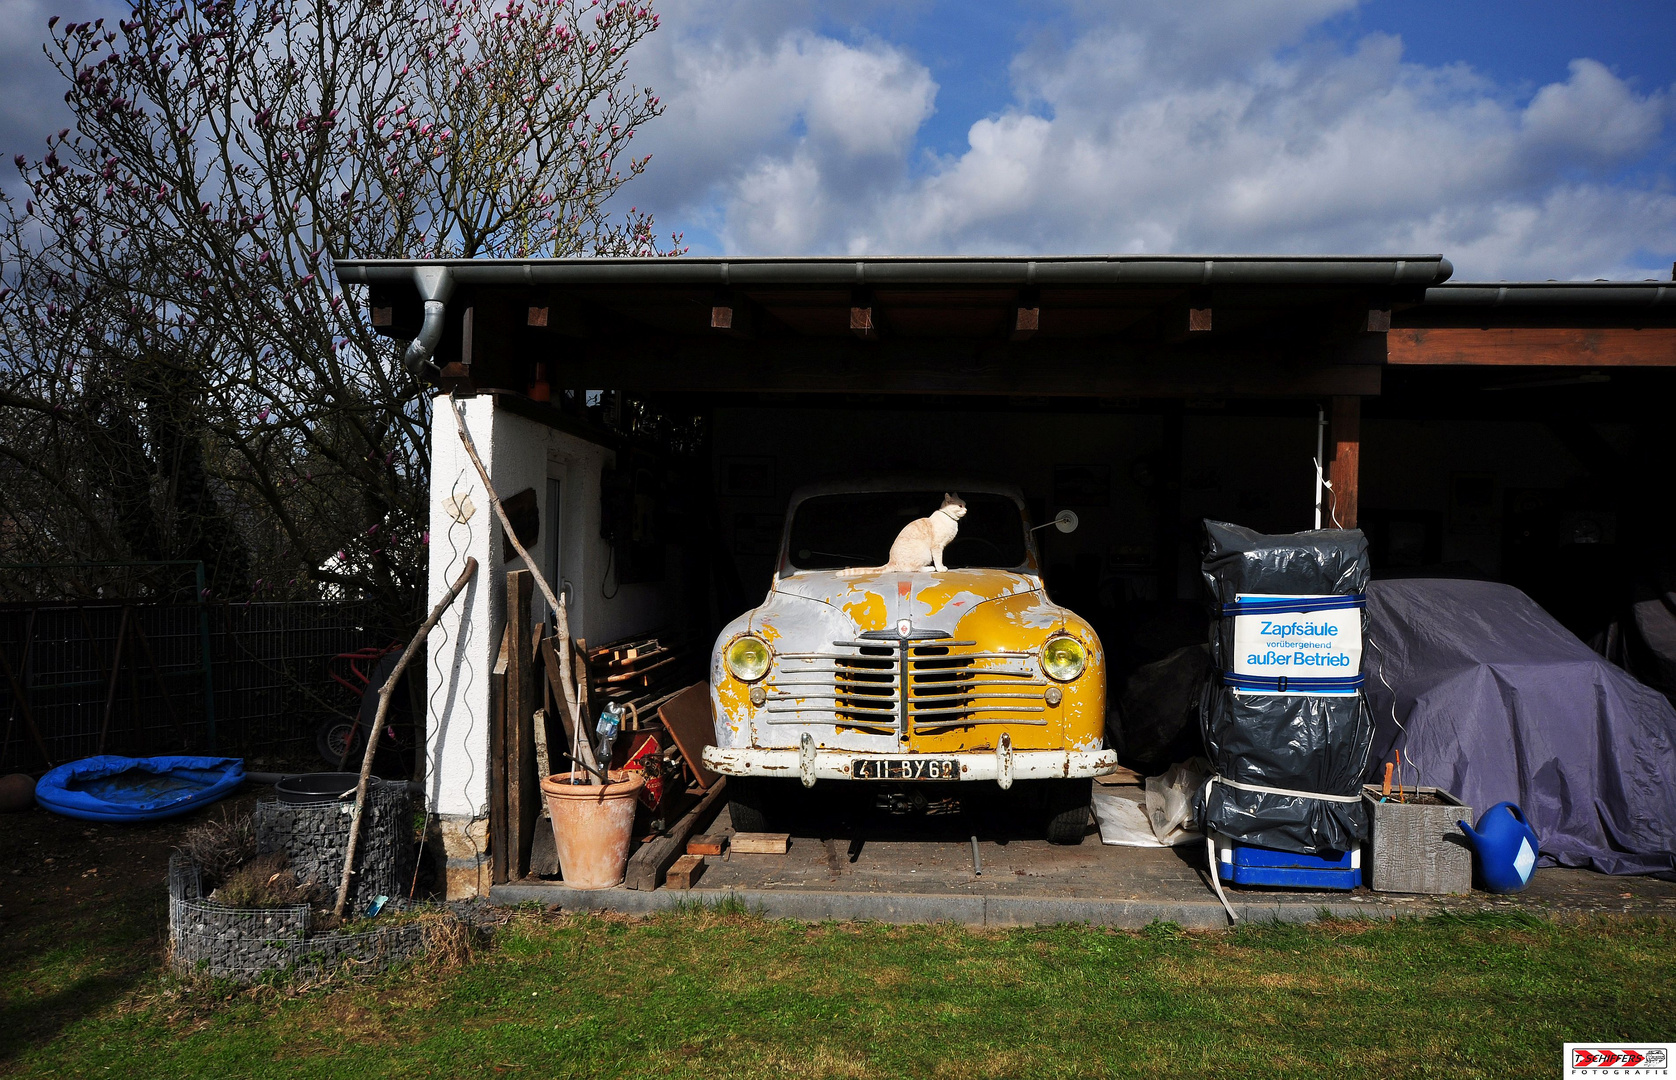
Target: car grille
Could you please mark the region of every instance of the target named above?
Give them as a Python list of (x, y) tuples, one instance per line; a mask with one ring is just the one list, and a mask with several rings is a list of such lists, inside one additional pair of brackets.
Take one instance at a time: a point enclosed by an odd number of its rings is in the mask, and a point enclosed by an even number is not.
[(926, 733), (985, 724), (1045, 726), (1045, 683), (1037, 674), (1033, 653), (977, 650), (975, 641), (953, 641), (946, 632), (921, 630), (904, 639), (889, 631), (864, 632), (858, 640), (833, 642), (831, 651), (778, 653), (765, 689), (769, 724), (823, 722), (881, 733)]

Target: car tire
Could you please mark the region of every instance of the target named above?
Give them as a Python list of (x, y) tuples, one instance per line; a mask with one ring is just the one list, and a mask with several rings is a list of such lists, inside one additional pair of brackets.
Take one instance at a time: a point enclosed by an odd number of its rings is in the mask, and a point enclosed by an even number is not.
[(762, 778), (733, 776), (727, 780), (730, 818), (735, 832), (769, 832), (772, 821), (778, 816), (772, 812), (774, 800), (770, 782), (765, 782)]
[(1093, 781), (1090, 779), (1048, 781), (1046, 837), (1050, 843), (1062, 845), (1077, 845), (1082, 843), (1090, 820)]

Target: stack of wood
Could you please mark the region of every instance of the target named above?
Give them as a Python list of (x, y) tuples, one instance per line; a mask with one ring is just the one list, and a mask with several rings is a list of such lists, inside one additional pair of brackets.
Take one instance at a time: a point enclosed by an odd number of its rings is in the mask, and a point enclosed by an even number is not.
[(681, 690), (704, 677), (704, 655), (676, 633), (665, 632), (625, 639), (585, 650), (590, 696), (599, 708), (616, 701), (627, 715), (638, 714), (643, 724), (651, 722), (659, 708)]
[(581, 639), (562, 639), (527, 621), (531, 592), (528, 570), (507, 573), (508, 621), (491, 684), (493, 695), (490, 741), (490, 849), (494, 884), (559, 871), (550, 822), (542, 818), (539, 777), (575, 769), (569, 753), (575, 733), (563, 697), (563, 651), (569, 647), (578, 716), (586, 738), (595, 738), (594, 723), (612, 701), (623, 706), (625, 731), (618, 735), (609, 767), (642, 770), (646, 775), (627, 874), (628, 888), (656, 889), (692, 834), (713, 819), (722, 804), (723, 778), (702, 765), (702, 751), (714, 738), (708, 687), (701, 677), (705, 653), (684, 646), (670, 635), (649, 635), (591, 648)]

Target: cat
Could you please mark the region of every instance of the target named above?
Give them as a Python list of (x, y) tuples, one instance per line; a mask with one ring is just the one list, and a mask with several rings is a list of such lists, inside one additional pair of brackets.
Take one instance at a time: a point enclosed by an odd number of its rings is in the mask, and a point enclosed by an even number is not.
[(848, 568), (837, 571), (839, 577), (852, 577), (892, 571), (947, 571), (942, 559), (946, 546), (955, 539), (958, 529), (958, 523), (967, 511), (966, 502), (956, 493), (945, 493), (940, 508), (927, 517), (914, 520), (905, 525), (891, 545), (888, 563), (877, 567)]

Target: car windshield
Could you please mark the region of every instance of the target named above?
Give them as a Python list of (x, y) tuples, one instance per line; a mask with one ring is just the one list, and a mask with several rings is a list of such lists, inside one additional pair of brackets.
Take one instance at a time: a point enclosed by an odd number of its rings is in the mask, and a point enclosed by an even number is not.
[[(935, 512), (942, 505), (942, 492), (927, 491), (849, 493), (813, 496), (798, 504), (791, 524), (788, 560), (795, 569), (820, 570), (883, 565), (888, 559), (890, 546), (906, 524)], [(969, 512), (960, 520), (958, 535), (944, 551), (944, 564), (950, 568), (1017, 568), (1026, 562), (1025, 526), (1019, 505), (1009, 496), (989, 493), (962, 494)]]

